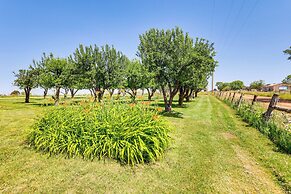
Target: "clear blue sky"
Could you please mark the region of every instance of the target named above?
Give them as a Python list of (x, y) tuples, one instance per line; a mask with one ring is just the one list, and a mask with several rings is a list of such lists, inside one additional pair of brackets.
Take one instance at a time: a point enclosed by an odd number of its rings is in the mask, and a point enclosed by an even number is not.
[(0, 7), (0, 93), (9, 93), (16, 88), (12, 84), (14, 78), (12, 72), (22, 68), (26, 68), (35, 59), (39, 59), (43, 52), (52, 52), (59, 57), (65, 57), (72, 53), (79, 44), (93, 44), (102, 45), (107, 43), (113, 45), (131, 58), (135, 57), (139, 40), (137, 36), (150, 28), (171, 28), (177, 26), (181, 27), (185, 32), (189, 32), (192, 37), (204, 37), (215, 43), (219, 65), (215, 73), (215, 81), (230, 81), (238, 79), (242, 80), (247, 84), (254, 80), (262, 79), (269, 83), (280, 82), (287, 74), (291, 74), (291, 62), (286, 60), (287, 56), (281, 52), (291, 46), (291, 0), (182, 0), (166, 0), (162, 1), (156, 0), (120, 0), (96, 1), (52, 0), (48, 1), (42, 0), (0, 0)]

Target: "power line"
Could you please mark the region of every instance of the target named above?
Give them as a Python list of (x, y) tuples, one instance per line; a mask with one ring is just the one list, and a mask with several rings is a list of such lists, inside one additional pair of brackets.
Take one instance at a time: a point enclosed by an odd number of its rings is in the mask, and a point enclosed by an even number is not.
[(232, 12), (234, 1), (235, 0), (232, 0), (231, 3), (230, 8), (227, 15), (225, 22), (223, 26), (222, 36), (224, 39), (224, 37), (226, 30), (225, 30), (227, 26), (230, 16)]
[(227, 33), (227, 35), (224, 40), (225, 40), (222, 45), (222, 49), (223, 48), (226, 46), (232, 31), (234, 31), (231, 29), (233, 29), (238, 20), (240, 15), (241, 15), (241, 11), (243, 10), (245, 4), (245, 0), (243, 0), (241, 5), (240, 6), (239, 11), (238, 11), (232, 24), (230, 27), (229, 33)]
[(235, 42), (236, 39), (239, 34), (243, 29), (247, 22), (257, 6), (259, 2), (259, 0), (256, 0), (254, 4), (252, 6), (245, 19), (242, 23), (242, 24), (231, 40), (229, 45), (230, 45), (234, 42)]

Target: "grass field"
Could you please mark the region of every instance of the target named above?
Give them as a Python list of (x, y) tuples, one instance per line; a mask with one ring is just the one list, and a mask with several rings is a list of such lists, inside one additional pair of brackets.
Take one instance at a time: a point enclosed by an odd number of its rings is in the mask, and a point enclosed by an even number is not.
[(291, 192), (291, 159), (290, 155), (278, 152), (275, 145), (258, 131), (240, 120), (232, 109), (214, 97), (205, 95), (197, 98), (182, 108), (175, 107), (174, 110), (181, 113), (181, 118), (169, 115), (167, 117), (173, 129), (170, 134), (172, 139), (171, 145), (162, 160), (151, 164), (132, 167), (120, 164), (114, 160), (92, 161), (87, 161), (80, 158), (68, 159), (61, 156), (50, 156), (38, 153), (27, 146), (26, 139), (30, 127), (34, 121), (43, 111), (52, 106), (42, 107), (43, 102), (42, 98), (31, 98), (31, 104), (24, 104), (22, 98), (0, 98), (0, 192), (10, 193), (14, 192), (25, 193), (37, 192), (50, 193), (68, 192), (73, 193), (77, 192), (106, 193), (182, 193), (186, 192), (191, 193), (278, 193)]

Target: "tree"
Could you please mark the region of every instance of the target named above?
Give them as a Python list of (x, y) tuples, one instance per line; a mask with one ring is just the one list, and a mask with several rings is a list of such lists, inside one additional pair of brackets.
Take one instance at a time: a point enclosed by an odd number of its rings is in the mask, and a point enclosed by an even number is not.
[(282, 83), (287, 84), (291, 84), (291, 74), (289, 75), (287, 75), (282, 81)]
[(78, 70), (77, 74), (79, 77), (79, 82), (83, 84), (83, 89), (89, 89), (94, 97), (94, 101), (98, 99), (99, 103), (102, 99), (105, 90), (108, 90), (111, 96), (116, 88), (117, 88), (122, 81), (123, 77), (124, 65), (127, 60), (126, 56), (120, 52), (116, 50), (113, 46), (106, 45), (100, 48), (95, 45), (93, 46), (86, 46), (80, 45), (75, 51), (73, 55), (70, 58), (72, 62), (76, 65)]
[(11, 92), (10, 95), (13, 96), (19, 96), (20, 94), (21, 93), (17, 90), (15, 90)]
[(39, 61), (33, 60), (33, 66), (30, 67), (36, 72), (37, 76), (37, 87), (40, 87), (44, 89), (43, 96), (45, 99), (47, 95), (49, 89), (53, 87), (52, 80), (50, 80), (51, 76), (47, 76), (45, 72), (45, 57), (41, 57), (43, 58)]
[(24, 69), (20, 69), (17, 73), (13, 72), (16, 78), (14, 81), (14, 85), (20, 87), (20, 89), (24, 89), (25, 93), (25, 103), (29, 103), (30, 97), (30, 95), (31, 89), (36, 87), (37, 85), (37, 77), (34, 71), (30, 69), (26, 70)]
[(236, 81), (232, 81), (229, 85), (232, 91), (233, 90), (239, 90), (243, 88), (244, 86), (244, 85), (243, 81), (239, 80), (234, 80)]
[(225, 87), (225, 83), (223, 82), (216, 82), (216, 86), (219, 91), (223, 91), (221, 90)]
[(166, 111), (171, 111), (172, 104), (174, 96), (178, 93), (183, 77), (188, 67), (192, 62), (190, 58), (193, 45), (193, 40), (189, 37), (188, 33), (184, 34), (180, 28), (174, 28), (176, 29), (167, 30), (151, 29), (143, 34), (139, 36), (140, 42), (137, 55), (141, 58), (142, 62), (147, 68), (149, 72), (154, 72), (155, 81), (161, 89), (163, 96)]
[(212, 75), (218, 63), (214, 59), (215, 54), (214, 48), (214, 44), (202, 38), (196, 38), (195, 44), (191, 53), (190, 62), (188, 67), (185, 71), (185, 74), (182, 81), (179, 91), (179, 105), (182, 105), (184, 100), (189, 101), (192, 95), (193, 91), (196, 98), (199, 91), (206, 89), (208, 82), (209, 77)]
[(132, 101), (134, 102), (136, 98), (137, 92), (138, 89), (143, 88), (145, 87), (146, 81), (145, 77), (146, 73), (145, 72), (146, 70), (142, 64), (136, 59), (133, 60), (128, 62), (126, 68), (126, 78), (125, 87), (127, 90), (125, 91), (129, 94), (130, 94)]
[(216, 85), (219, 91), (228, 91), (232, 89), (230, 85), (232, 83), (222, 82), (217, 82)]
[(255, 89), (259, 91), (260, 91), (265, 84), (266, 83), (262, 80), (257, 80), (259, 81), (254, 81), (250, 83), (250, 89)]
[(55, 102), (53, 103), (57, 106), (59, 103), (60, 96), (60, 92), (61, 88), (67, 88), (69, 80), (68, 81), (69, 69), (68, 60), (64, 58), (55, 58), (51, 52), (48, 56), (45, 53), (42, 58), (43, 63), (43, 69), (41, 72), (39, 80), (46, 80), (52, 88), (55, 88), (55, 94), (53, 98)]
[(291, 47), (290, 45), (289, 49), (287, 49), (283, 51), (285, 55), (286, 54), (289, 55), (288, 60), (291, 60)]

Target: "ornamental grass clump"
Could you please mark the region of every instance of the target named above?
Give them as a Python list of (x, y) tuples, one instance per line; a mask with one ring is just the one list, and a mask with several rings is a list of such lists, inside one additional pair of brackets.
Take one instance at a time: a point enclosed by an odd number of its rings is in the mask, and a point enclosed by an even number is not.
[(69, 157), (81, 156), (83, 158), (92, 160), (95, 158), (99, 159), (106, 158), (116, 159), (122, 163), (131, 164), (147, 163), (159, 159), (163, 154), (169, 143), (169, 137), (168, 135), (169, 129), (165, 121), (160, 117), (156, 111), (151, 110), (148, 106), (140, 105), (132, 105), (117, 103), (119, 104), (73, 106), (67, 107), (60, 107), (50, 110), (40, 119), (36, 123), (33, 127), (33, 131), (29, 134), (29, 144), (37, 150), (53, 155), (60, 154), (64, 154)]

